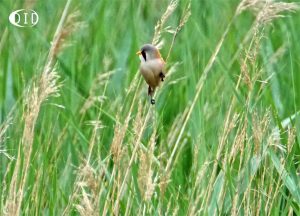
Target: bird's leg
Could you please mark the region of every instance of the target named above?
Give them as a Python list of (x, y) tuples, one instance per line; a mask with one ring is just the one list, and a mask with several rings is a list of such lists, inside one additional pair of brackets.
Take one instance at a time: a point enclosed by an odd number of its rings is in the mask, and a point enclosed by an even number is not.
[(151, 98), (151, 104), (154, 105), (155, 103), (155, 99)]
[(148, 86), (148, 96), (152, 96), (151, 95), (152, 90), (150, 86)]
[(161, 79), (161, 81), (164, 81), (165, 75), (162, 73), (164, 72), (160, 72), (159, 76)]
[(154, 105), (155, 103), (155, 99), (153, 98), (154, 90), (155, 89), (152, 89), (149, 85), (148, 90), (148, 94), (151, 98), (151, 104)]

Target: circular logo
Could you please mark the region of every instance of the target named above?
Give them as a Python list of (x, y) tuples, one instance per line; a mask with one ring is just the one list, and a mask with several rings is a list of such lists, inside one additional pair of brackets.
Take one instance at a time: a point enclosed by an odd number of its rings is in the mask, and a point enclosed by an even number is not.
[(35, 26), (38, 22), (39, 18), (38, 14), (33, 10), (31, 9), (20, 9), (15, 11), (14, 11), (9, 15), (9, 19), (10, 23), (18, 27), (31, 27)]

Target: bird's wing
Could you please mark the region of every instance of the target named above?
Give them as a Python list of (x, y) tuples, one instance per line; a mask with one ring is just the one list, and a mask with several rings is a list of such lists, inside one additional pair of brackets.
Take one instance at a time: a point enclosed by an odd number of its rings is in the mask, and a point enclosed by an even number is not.
[(159, 59), (156, 59), (148, 62), (148, 66), (151, 70), (153, 73), (155, 77), (159, 77), (161, 73), (165, 74), (164, 71), (164, 67), (165, 63)]

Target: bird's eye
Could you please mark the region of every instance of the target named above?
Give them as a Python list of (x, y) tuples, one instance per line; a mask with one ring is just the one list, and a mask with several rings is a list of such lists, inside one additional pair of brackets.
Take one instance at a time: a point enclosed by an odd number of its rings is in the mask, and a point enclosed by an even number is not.
[(141, 53), (145, 61), (146, 61), (146, 54), (144, 50), (143, 49)]

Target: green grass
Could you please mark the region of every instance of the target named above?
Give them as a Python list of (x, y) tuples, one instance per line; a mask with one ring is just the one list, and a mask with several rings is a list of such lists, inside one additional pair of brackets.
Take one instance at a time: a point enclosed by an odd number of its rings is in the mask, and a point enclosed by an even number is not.
[[(299, 40), (300, 12), (283, 11), (284, 18), (274, 18), (268, 23), (259, 24), (255, 36), (251, 30), (256, 21), (256, 14), (248, 9), (236, 15), (239, 0), (191, 1), (191, 16), (176, 37), (167, 65), (170, 72), (156, 94), (156, 105), (151, 107), (147, 92), (147, 86), (138, 72), (139, 60), (135, 54), (141, 45), (152, 41), (155, 25), (169, 5), (169, 1), (133, 0), (72, 1), (68, 13), (69, 18), (76, 10), (80, 15), (71, 20), (67, 19), (64, 25), (64, 40), (58, 41), (61, 48), (52, 62), (47, 58), (55, 32), (65, 7), (66, 1), (37, 1), (32, 8), (39, 14), (39, 24), (32, 28), (17, 28), (9, 23), (8, 16), (14, 10), (26, 7), (23, 1), (11, 1), (5, 0), (0, 2), (0, 120), (0, 198), (0, 214), (45, 215), (126, 215), (196, 215), (300, 215), (300, 178), (299, 174), (300, 146), (300, 124), (298, 112), (300, 108), (300, 73)], [(45, 74), (44, 66), (49, 63), (59, 76), (59, 80), (49, 79), (49, 83), (59, 87), (58, 95), (48, 94), (35, 106), (33, 100), (43, 93), (40, 77)], [(170, 16), (164, 27), (176, 28), (188, 5), (189, 0), (180, 0), (176, 9)], [(171, 45), (173, 35), (163, 30), (162, 37), (164, 43), (160, 53), (166, 58)], [(34, 85), (39, 91), (34, 98)], [(34, 128), (31, 136), (28, 128)], [(215, 50), (220, 43), (220, 51)], [(36, 121), (29, 116), (37, 116)], [(148, 197), (143, 193), (148, 190)], [(20, 204), (20, 211), (16, 210)]]

